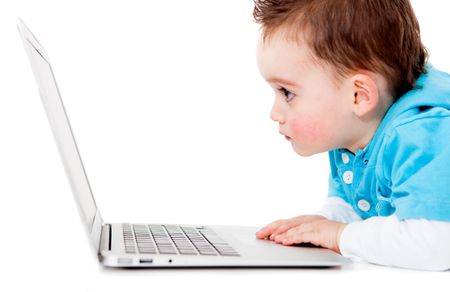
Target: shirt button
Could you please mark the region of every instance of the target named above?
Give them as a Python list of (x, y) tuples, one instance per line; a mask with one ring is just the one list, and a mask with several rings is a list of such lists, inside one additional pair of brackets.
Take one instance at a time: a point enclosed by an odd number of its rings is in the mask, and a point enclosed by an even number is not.
[(349, 184), (351, 184), (353, 181), (353, 172), (351, 171), (345, 171), (343, 174), (343, 179), (344, 183)]
[(359, 209), (365, 212), (369, 211), (371, 207), (368, 201), (367, 201), (363, 199), (361, 200), (359, 200), (357, 204)]
[(349, 154), (343, 153), (342, 152), (341, 158), (344, 164), (348, 164), (350, 160), (349, 156), (347, 155)]

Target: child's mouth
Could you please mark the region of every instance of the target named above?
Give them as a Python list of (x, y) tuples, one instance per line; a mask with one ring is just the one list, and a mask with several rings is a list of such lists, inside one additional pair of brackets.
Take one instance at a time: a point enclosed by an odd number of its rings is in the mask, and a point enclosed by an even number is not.
[(286, 140), (291, 141), (292, 140), (289, 136), (285, 136)]

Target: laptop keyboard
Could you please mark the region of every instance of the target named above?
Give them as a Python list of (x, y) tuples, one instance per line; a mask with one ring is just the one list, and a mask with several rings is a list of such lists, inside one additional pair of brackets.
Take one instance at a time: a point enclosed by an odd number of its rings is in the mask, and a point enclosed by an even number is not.
[(178, 254), (182, 255), (229, 256), (240, 256), (229, 244), (222, 239), (213, 231), (206, 227), (190, 227), (174, 225), (155, 225), (133, 224), (122, 224), (125, 250), (126, 253), (155, 254)]

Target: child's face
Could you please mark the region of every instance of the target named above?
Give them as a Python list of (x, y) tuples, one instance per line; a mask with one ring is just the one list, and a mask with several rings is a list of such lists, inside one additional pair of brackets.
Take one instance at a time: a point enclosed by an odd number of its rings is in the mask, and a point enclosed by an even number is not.
[(352, 143), (352, 122), (354, 118), (350, 104), (354, 93), (349, 81), (344, 80), (338, 85), (332, 74), (331, 70), (314, 62), (309, 50), (303, 45), (299, 45), (285, 39), (279, 32), (264, 42), (260, 39), (257, 51), (257, 57), (259, 69), (262, 75), (275, 91), (275, 99), (271, 113), (271, 118), (279, 124), (279, 130), (292, 144), (294, 150), (301, 156), (306, 156), (339, 148), (345, 148)]

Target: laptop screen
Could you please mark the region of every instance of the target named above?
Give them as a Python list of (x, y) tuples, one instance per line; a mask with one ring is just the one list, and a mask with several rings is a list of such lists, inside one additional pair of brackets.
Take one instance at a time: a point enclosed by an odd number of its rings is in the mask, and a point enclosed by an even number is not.
[(40, 95), (60, 153), (70, 184), (85, 223), (91, 236), (94, 220), (97, 212), (97, 208), (92, 193), (76, 143), (64, 107), (46, 52), (22, 21), (19, 25), (19, 30), (23, 40), (38, 86)]

